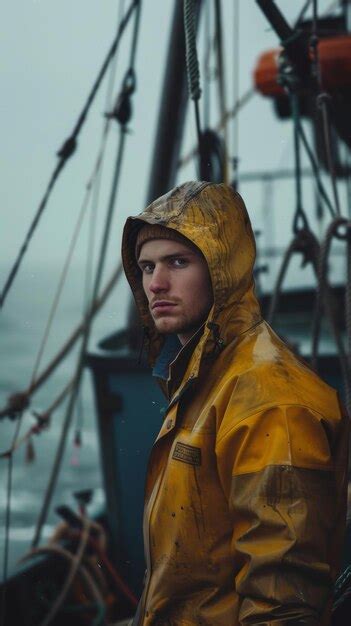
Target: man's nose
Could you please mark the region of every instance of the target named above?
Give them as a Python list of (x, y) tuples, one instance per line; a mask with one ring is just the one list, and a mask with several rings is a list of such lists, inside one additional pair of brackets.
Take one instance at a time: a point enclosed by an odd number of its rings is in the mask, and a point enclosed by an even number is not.
[(149, 288), (152, 293), (158, 293), (163, 291), (167, 291), (169, 287), (169, 282), (167, 270), (161, 266), (155, 266), (152, 274), (152, 278), (150, 283)]

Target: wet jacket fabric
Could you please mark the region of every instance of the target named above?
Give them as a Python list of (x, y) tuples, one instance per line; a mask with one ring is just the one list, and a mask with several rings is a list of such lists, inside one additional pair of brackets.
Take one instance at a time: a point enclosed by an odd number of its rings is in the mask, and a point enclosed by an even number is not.
[(338, 571), (345, 520), (347, 421), (341, 410), (336, 393), (293, 354), (263, 319), (254, 293), (253, 272), (255, 245), (250, 223), (242, 198), (228, 186), (197, 182), (181, 185), (153, 203), (139, 216), (127, 219), (122, 244), (123, 263), (148, 337), (149, 359), (156, 372), (165, 371), (165, 357), (170, 339), (158, 335), (149, 313), (134, 255), (134, 243), (137, 230), (144, 221), (175, 229), (196, 244), (208, 262), (215, 300), (206, 323), (170, 363), (168, 380), (160, 380), (170, 402), (151, 454), (146, 482), (144, 522), (144, 537), (147, 571), (144, 591), (134, 623), (143, 626), (319, 625), (329, 623), (332, 586)]

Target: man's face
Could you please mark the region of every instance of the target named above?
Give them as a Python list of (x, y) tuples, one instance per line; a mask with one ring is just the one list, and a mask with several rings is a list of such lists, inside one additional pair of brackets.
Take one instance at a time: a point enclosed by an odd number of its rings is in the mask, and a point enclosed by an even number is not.
[(165, 239), (156, 239), (145, 242), (141, 248), (138, 263), (142, 273), (142, 280), (143, 288), (149, 303), (149, 308), (157, 330), (161, 333), (176, 333), (182, 344), (186, 343), (206, 319), (213, 302), (212, 287), (207, 264), (203, 256), (191, 248), (179, 242)]

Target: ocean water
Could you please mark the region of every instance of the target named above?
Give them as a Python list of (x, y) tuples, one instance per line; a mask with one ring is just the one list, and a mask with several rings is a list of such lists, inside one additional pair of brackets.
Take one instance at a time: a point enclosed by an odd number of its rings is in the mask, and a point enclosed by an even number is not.
[[(4, 406), (10, 394), (24, 390), (31, 379), (34, 365), (59, 277), (59, 268), (49, 268), (44, 263), (42, 267), (31, 269), (23, 267), (0, 314), (0, 406)], [(67, 504), (76, 510), (77, 506), (73, 493), (81, 489), (92, 489), (94, 496), (88, 511), (92, 513), (104, 504), (99, 446), (96, 427), (95, 402), (90, 371), (85, 370), (79, 404), (68, 437), (65, 452), (57, 485), (42, 535), (43, 544), (49, 538), (59, 520), (54, 508), (60, 504)], [(30, 463), (26, 462), (26, 446), (22, 445), (14, 454), (11, 505), (11, 516), (9, 558), (9, 573), (13, 572), (19, 559), (29, 549), (58, 443), (66, 405), (65, 401), (53, 414), (49, 428), (37, 436), (32, 437), (36, 458)], [(83, 308), (83, 272), (75, 267), (70, 273), (52, 328), (39, 371), (46, 365), (81, 319)], [(25, 433), (35, 421), (30, 412), (46, 410), (71, 378), (74, 371), (77, 355), (77, 347), (64, 361), (45, 385), (34, 395), (30, 406), (23, 416), (21, 434)], [(117, 288), (94, 324), (90, 347), (96, 345), (97, 340), (123, 326), (127, 304), (121, 295), (123, 288)], [(5, 533), (4, 527), (6, 506), (7, 460), (0, 459), (0, 571), (2, 577), (2, 568)], [(14, 421), (5, 418), (0, 421), (0, 447), (3, 452), (10, 446), (16, 425)], [(81, 424), (82, 444), (79, 450), (74, 445), (74, 430)], [(4, 269), (1, 273), (3, 283)]]

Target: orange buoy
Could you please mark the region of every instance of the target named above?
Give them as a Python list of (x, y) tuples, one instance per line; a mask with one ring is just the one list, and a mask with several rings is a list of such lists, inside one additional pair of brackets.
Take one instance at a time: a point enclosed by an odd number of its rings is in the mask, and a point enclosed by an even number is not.
[[(323, 88), (333, 91), (345, 88), (351, 86), (351, 35), (343, 35), (337, 37), (321, 39), (319, 42), (318, 47), (321, 75), (321, 80)], [(264, 96), (273, 97), (284, 95), (285, 91), (277, 82), (278, 76), (278, 59), (282, 49), (278, 48), (269, 50), (260, 55), (253, 73), (254, 84), (257, 90)]]

